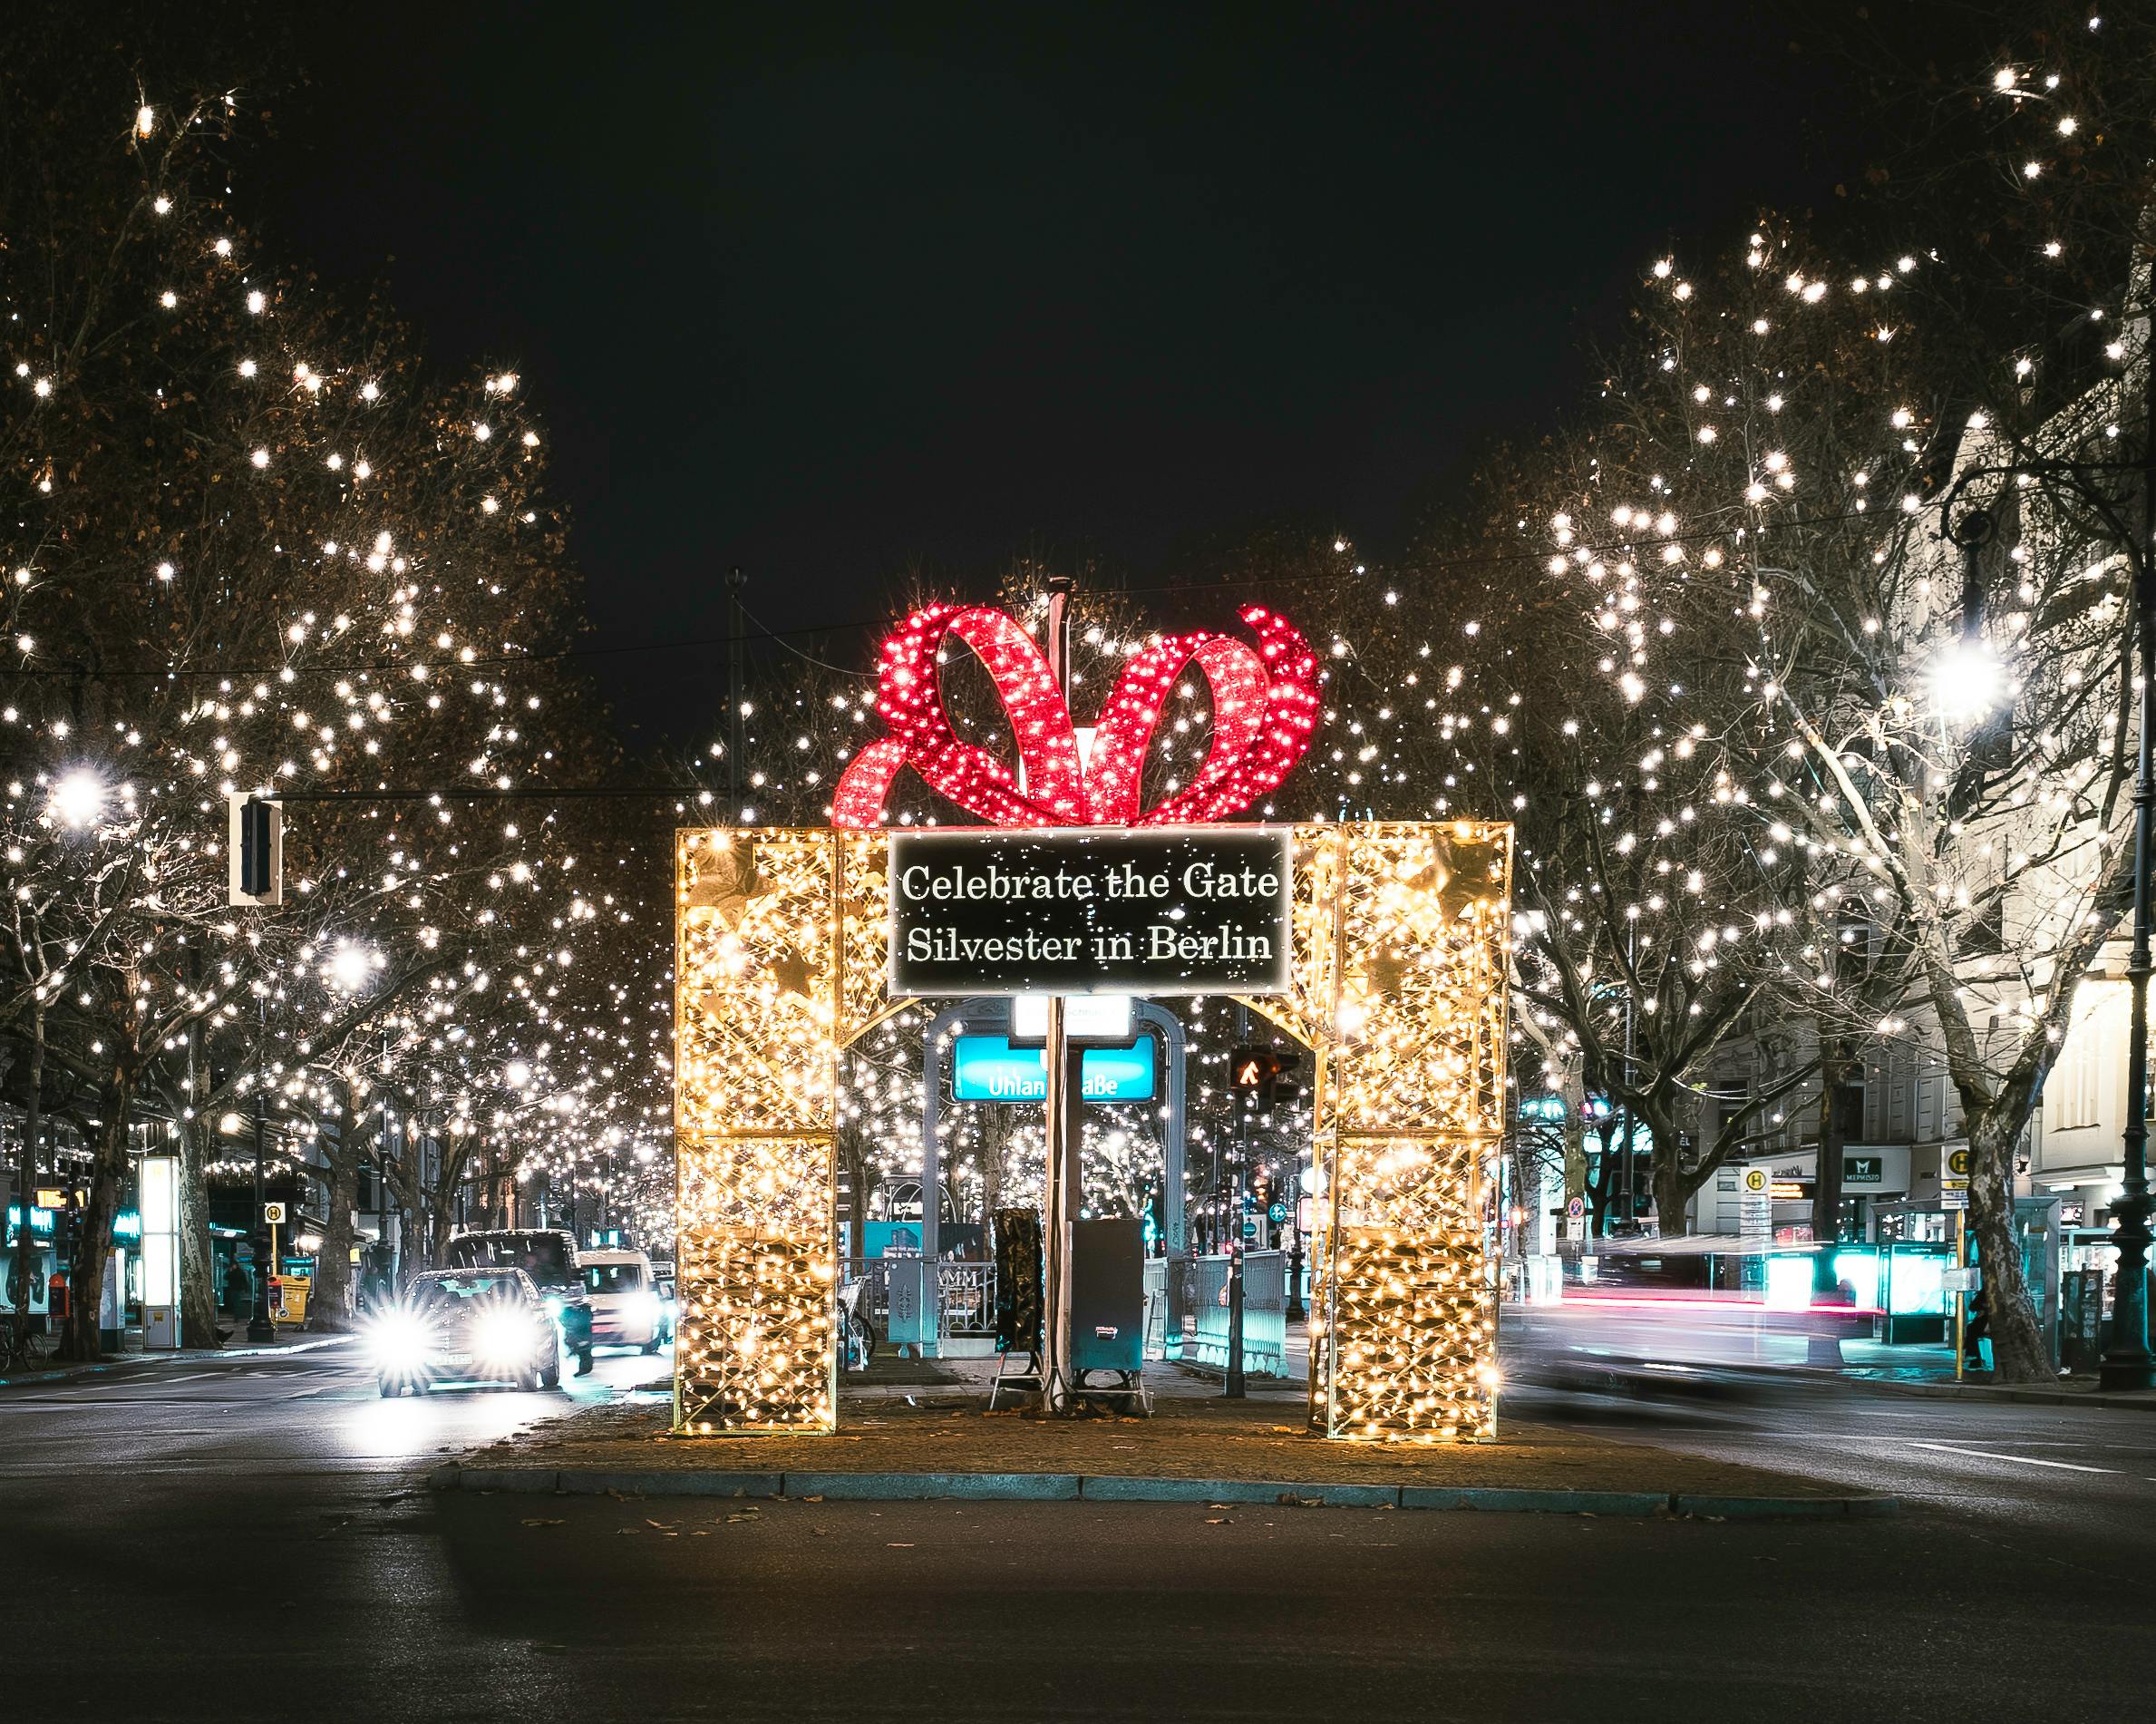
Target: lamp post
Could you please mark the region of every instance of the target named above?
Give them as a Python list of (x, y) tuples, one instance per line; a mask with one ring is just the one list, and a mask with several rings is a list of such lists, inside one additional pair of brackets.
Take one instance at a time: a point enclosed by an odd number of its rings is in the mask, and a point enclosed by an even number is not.
[[(2099, 1368), (2100, 1386), (2107, 1390), (2156, 1388), (2156, 1364), (2149, 1347), (2148, 1273), (2151, 1205), (2147, 1165), (2148, 1001), (2151, 968), (2151, 900), (2152, 825), (2156, 825), (2156, 371), (2144, 383), (2147, 407), (2141, 480), (2142, 532), (2134, 564), (2135, 638), (2140, 682), (2134, 806), (2132, 932), (2128, 966), (2131, 1002), (2122, 1196), (2112, 1207), (2117, 1252), (2112, 1339)], [(2156, 364), (2156, 356), (2145, 356), (2143, 364)]]

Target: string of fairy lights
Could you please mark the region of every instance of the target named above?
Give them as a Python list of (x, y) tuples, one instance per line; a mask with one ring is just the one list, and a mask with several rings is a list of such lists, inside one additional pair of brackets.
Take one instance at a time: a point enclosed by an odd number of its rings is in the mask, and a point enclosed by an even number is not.
[[(307, 1176), (310, 1214), (354, 1202), (360, 1155), (387, 1176), (371, 1208), (402, 1210), (422, 1259), (431, 1229), (579, 1193), (583, 1210), (662, 1237), (667, 1213), (665, 953), (623, 935), (665, 917), (656, 862), (597, 820), (457, 801), (454, 785), (500, 791), (558, 781), (564, 762), (606, 757), (587, 691), (564, 669), (525, 661), (578, 625), (558, 523), (545, 499), (542, 433), (510, 368), (442, 385), (422, 382), (403, 331), (375, 313), (354, 317), (262, 255), (228, 205), (215, 156), (231, 112), (220, 100), (187, 111), (143, 102), (123, 153), (82, 196), (131, 243), (63, 254), (63, 268), (0, 269), (6, 369), (17, 386), (3, 435), (18, 483), (5, 534), (5, 840), (15, 916), (5, 934), (13, 989), (40, 1008), (48, 1072), (87, 1098), (85, 1129), (47, 1142), (47, 1165), (117, 1191), (131, 1147), (183, 1141), (213, 1182), (252, 1171), (255, 1100), (263, 1099), (272, 1172)], [(286, 831), (286, 903), (268, 912), (226, 906), (225, 799), (234, 792), (384, 789), (419, 778), (452, 789), (434, 801), (296, 804)], [(83, 303), (107, 307), (103, 326), (65, 324)], [(170, 498), (208, 490), (217, 507), (174, 511)]]
[[(1347, 1010), (1379, 1014), (1424, 972), (1467, 975), (1500, 941), (1534, 1050), (1512, 1065), (1554, 1088), (1589, 1045), (1626, 1047), (1634, 1080), (1667, 1073), (1709, 1130), (1768, 1140), (1793, 1126), (1801, 1090), (1750, 1112), (1740, 1017), (1709, 1037), (1677, 1034), (1755, 996), (1857, 1035), (1871, 1058), (1932, 1045), (1942, 1012), (1971, 1028), (1965, 1098), (2071, 1028), (2064, 984), (2102, 945), (2095, 901), (2118, 870), (2127, 561), (2116, 531), (2070, 472), (2132, 457), (2148, 361), (2146, 283), (2091, 292), (2073, 191), (2114, 128), (2096, 102), (2103, 27), (2088, 47), (1988, 75), (2030, 297), (2079, 331), (2071, 356), (2039, 330), (1974, 363), (1956, 352), (1933, 278), (1970, 266), (1953, 234), (1858, 263), (1798, 224), (1767, 219), (1704, 269), (1652, 259), (1639, 272), (1640, 319), (1583, 434), (1503, 475), (1500, 504), (1391, 566), (1340, 532), (1289, 545), (1248, 587), (1297, 592), (1304, 633), (1257, 605), (1241, 612), (1250, 638), (1162, 632), (1136, 601), (1195, 581), (1079, 596), (1067, 696), (1045, 679), (1038, 570), (991, 607), (925, 604), (867, 667), (799, 657), (738, 691), (744, 759), (706, 759), (682, 813), (742, 828), (833, 827), (869, 845), (883, 824), (1265, 818), (1308, 828), (1512, 820), (1520, 830), (1511, 920), (1442, 943), (1389, 888), (1371, 888), (1368, 971), (1335, 978)], [(0, 377), (14, 508), (0, 542), (10, 995), (37, 1008), (82, 1118), (200, 1135), (213, 1174), (247, 1170), (257, 1094), (285, 1165), (376, 1144), (400, 1207), (423, 1214), (510, 1193), (668, 1237), (675, 1165), (669, 1089), (714, 1094), (720, 1073), (676, 1001), (768, 987), (783, 1033), (759, 1049), (775, 1136), (704, 1193), (810, 1179), (824, 1133), (854, 1132), (886, 1174), (918, 1166), (918, 1011), (863, 1004), (864, 950), (767, 915), (761, 844), (733, 924), (722, 891), (690, 963), (666, 950), (663, 858), (604, 813), (466, 802), (337, 804), (292, 821), (286, 906), (267, 914), (224, 904), (223, 798), (245, 789), (542, 788), (612, 759), (580, 676), (579, 599), (546, 483), (547, 435), (513, 365), (427, 383), (404, 331), (276, 268), (231, 207), (214, 160), (231, 105), (171, 106), (148, 94), (95, 186), (131, 245), (79, 248), (68, 290), (0, 253)], [(1468, 1213), (1435, 1198), (1486, 1178), (1481, 1118), (1430, 1152), (1449, 1171), (1410, 1193), (1387, 1149), (1334, 1172), (1406, 1240), (1464, 1235)], [(1341, 1421), (1471, 1433), (1487, 1427), (1471, 1349), (1386, 1368), (1386, 1388)], [(963, 1202), (1035, 1188), (1038, 1140), (953, 1108), (943, 1157)], [(1158, 1112), (1131, 1107), (1091, 1122), (1087, 1201), (1126, 1207), (1159, 1175)], [(792, 1370), (821, 1345), (803, 1306), (750, 1387), (810, 1423), (830, 1410)], [(1440, 1329), (1483, 1321), (1459, 1260), (1374, 1256), (1372, 1284), (1453, 1285)], [(711, 1234), (713, 1288), (822, 1275), (825, 1259), (727, 1259)], [(1974, 585), (1941, 527), (1947, 486), (1972, 472), (1959, 502), (1992, 521)], [(1504, 1086), (1505, 1047), (1423, 1049), (1462, 1095)], [(53, 1147), (86, 1177), (122, 1178), (126, 1139), (90, 1129)], [(1364, 1134), (1428, 1123), (1367, 1074), (1352, 1092)], [(1903, 968), (1899, 993), (1855, 988), (1839, 954), (1855, 940)], [(1196, 1005), (1199, 1133), (1229, 1014)], [(801, 1016), (788, 981), (833, 973), (830, 1012)], [(115, 322), (87, 333), (65, 320), (91, 302)]]

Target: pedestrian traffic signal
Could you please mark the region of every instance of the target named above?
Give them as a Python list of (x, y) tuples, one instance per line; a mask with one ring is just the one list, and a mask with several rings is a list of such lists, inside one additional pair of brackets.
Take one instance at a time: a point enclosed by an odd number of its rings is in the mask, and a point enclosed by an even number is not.
[(1235, 1090), (1251, 1096), (1258, 1107), (1270, 1108), (1277, 1105), (1281, 1080), (1293, 1077), (1299, 1065), (1297, 1056), (1265, 1047), (1245, 1047), (1234, 1049), (1231, 1057), (1231, 1083)]

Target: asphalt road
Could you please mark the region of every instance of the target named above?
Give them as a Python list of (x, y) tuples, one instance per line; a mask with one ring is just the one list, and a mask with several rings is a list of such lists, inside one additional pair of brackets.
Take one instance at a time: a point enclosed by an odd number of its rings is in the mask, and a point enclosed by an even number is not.
[[(853, 1505), (432, 1495), (417, 1480), (437, 1456), (558, 1408), (565, 1397), (482, 1392), (384, 1403), (341, 1350), (115, 1373), (0, 1392), (0, 1545), (13, 1594), (5, 1629), (8, 1719), (1539, 1719), (2063, 1718), (2145, 1711), (2156, 1637), (2146, 1599), (2151, 1495), (2127, 1493), (2122, 1460), (2156, 1440), (2156, 1421), (2120, 1413), (2042, 1450), (2008, 1409), (1960, 1410), (1919, 1434), (1826, 1393), (1813, 1442), (1797, 1408), (1583, 1404), (1578, 1413), (1633, 1437), (1924, 1488), (1927, 1505), (1899, 1521), (1834, 1524), (1640, 1522), (1578, 1517), (1131, 1505)], [(649, 1359), (604, 1357), (578, 1396), (612, 1394), (655, 1374)], [(1995, 1448), (2105, 1471), (2058, 1474), (1960, 1454)]]
[[(1715, 1334), (1654, 1320), (1626, 1327), (1602, 1320), (1585, 1327), (1549, 1324), (1508, 1355), (1504, 1410), (1517, 1417), (1578, 1425), (1615, 1438), (1646, 1442), (1895, 1495), (1906, 1502), (1960, 1515), (2052, 1560), (2156, 1568), (2156, 1409), (2110, 1409), (1924, 1397), (1862, 1389), (1721, 1358)], [(1800, 1337), (1777, 1340), (1792, 1364), (1804, 1359)]]

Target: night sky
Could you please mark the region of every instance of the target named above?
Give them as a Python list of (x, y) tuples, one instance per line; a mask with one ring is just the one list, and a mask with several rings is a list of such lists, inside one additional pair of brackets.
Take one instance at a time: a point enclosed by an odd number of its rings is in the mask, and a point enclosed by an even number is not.
[[(1141, 583), (1172, 576), (1180, 551), (1287, 515), (1345, 531), (1382, 553), (1488, 441), (1550, 425), (1592, 373), (1582, 343), (1612, 328), (1638, 271), (1674, 239), (1695, 248), (1741, 233), (1758, 203), (1815, 207), (1862, 166), (1866, 130), (1831, 66), (1742, 5), (1641, 3), (1618, 6), (1428, 5), (1385, 15), (1087, 8), (900, 9), (865, 23), (686, 9), (454, 5), (332, 15), (301, 26), (309, 81), (276, 102), (279, 137), (247, 184), (279, 250), (339, 278), (384, 281), (441, 364), (513, 363), (544, 415), (604, 646), (724, 633), (723, 571), (738, 562), (757, 618), (780, 630), (883, 616), (909, 573), (978, 593), (1017, 552)], [(715, 653), (673, 651), (596, 658), (606, 693), (646, 738), (692, 746), (714, 733)], [(865, 666), (870, 639), (852, 631), (825, 648)]]

